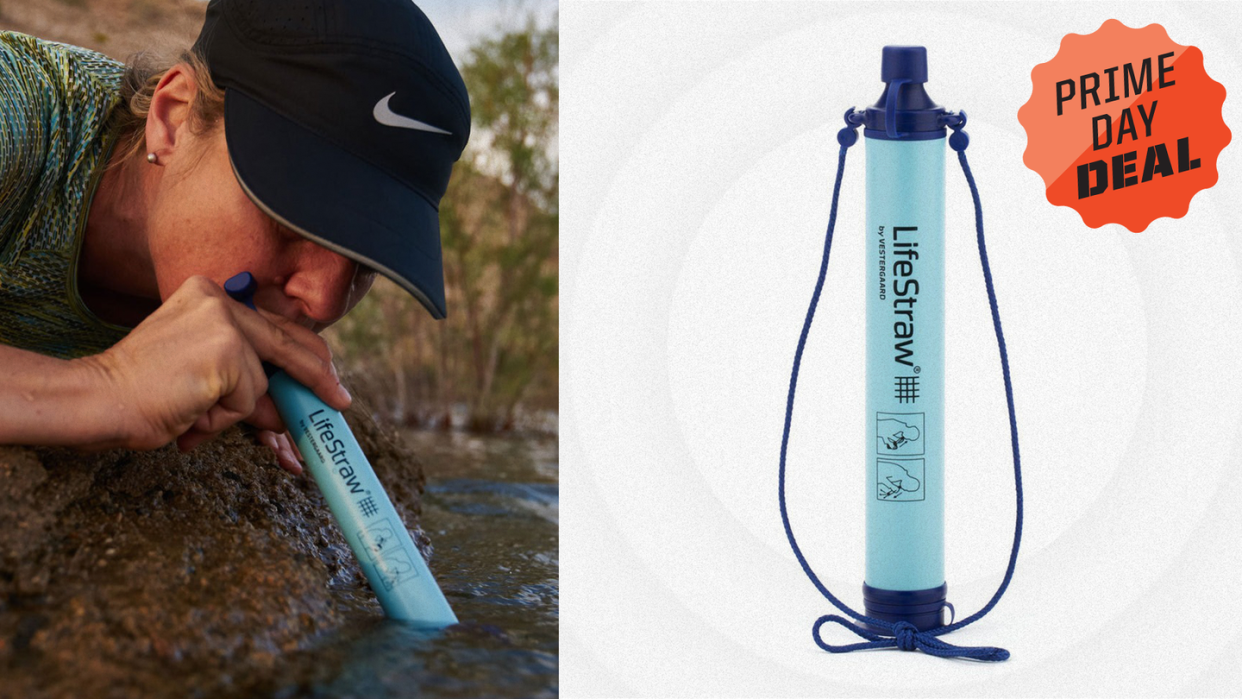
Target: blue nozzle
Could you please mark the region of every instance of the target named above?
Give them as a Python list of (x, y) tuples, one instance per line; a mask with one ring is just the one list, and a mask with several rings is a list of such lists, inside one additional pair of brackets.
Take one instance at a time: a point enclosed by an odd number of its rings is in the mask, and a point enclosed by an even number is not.
[(224, 284), (223, 287), (226, 292), (232, 298), (243, 303), (253, 310), (256, 310), (253, 301), (253, 296), (257, 289), (257, 284), (250, 272), (242, 272), (228, 279)]
[[(223, 287), (227, 294), (233, 299), (242, 303), (252, 310), (257, 310), (252, 298), (257, 289), (257, 282), (249, 271), (244, 271), (226, 280)], [(281, 368), (263, 360), (262, 367), (269, 380)]]
[(927, 55), (925, 47), (917, 46), (885, 46), (882, 52), (881, 81), (888, 83), (897, 80), (903, 80), (909, 83), (927, 83)]
[(934, 103), (923, 87), (928, 78), (927, 50), (920, 46), (885, 46), (882, 52), (881, 77), (885, 84), (885, 90), (879, 101), (866, 110), (864, 137), (888, 140), (924, 140), (945, 137), (945, 127), (942, 120), (945, 109)]

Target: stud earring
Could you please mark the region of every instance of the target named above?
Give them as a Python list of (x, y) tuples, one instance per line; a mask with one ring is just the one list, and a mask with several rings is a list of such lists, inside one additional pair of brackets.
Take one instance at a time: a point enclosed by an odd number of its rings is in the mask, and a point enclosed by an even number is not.
[(150, 163), (155, 164), (157, 160), (157, 155), (153, 152), (147, 154), (147, 161)]

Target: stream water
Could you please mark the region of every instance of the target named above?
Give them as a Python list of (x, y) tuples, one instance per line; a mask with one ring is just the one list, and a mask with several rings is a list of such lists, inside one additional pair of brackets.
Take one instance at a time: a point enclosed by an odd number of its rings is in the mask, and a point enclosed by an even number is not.
[(385, 619), (359, 618), (355, 626), (296, 656), (270, 677), (240, 689), (240, 694), (285, 697), (315, 696), (404, 697), (531, 697), (558, 695), (558, 458), (555, 437), (498, 437), (450, 433), (409, 431), (405, 435), (422, 459), (428, 479), (421, 523), (435, 546), (432, 568), (462, 624), (442, 634), (424, 634)]

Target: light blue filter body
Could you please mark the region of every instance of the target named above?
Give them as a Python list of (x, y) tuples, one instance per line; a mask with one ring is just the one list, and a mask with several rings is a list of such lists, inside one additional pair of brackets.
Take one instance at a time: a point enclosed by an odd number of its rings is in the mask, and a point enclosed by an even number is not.
[(327, 405), (311, 391), (281, 370), (269, 377), (269, 391), (298, 448), (387, 616), (430, 628), (441, 628), (458, 622), (450, 607), (341, 413)]
[(928, 590), (944, 585), (944, 466), (943, 462), (944, 352), (944, 137), (909, 141), (866, 138), (867, 267), (866, 340), (866, 585), (892, 591)]

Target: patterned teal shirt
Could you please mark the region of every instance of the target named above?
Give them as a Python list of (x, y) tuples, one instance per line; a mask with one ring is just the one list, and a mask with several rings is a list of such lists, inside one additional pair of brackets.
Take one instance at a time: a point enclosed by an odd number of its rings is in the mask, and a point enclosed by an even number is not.
[(77, 289), (77, 265), (91, 202), (117, 137), (104, 128), (111, 111), (119, 102), (124, 66), (100, 53), (11, 31), (0, 32), (0, 343), (64, 358), (100, 353), (124, 337), (129, 329), (100, 320), (83, 303)]

